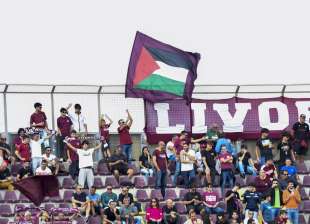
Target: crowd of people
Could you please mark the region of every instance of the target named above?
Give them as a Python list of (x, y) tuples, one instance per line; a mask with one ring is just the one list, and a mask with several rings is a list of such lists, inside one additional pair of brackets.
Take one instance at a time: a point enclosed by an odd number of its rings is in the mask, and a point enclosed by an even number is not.
[[(60, 115), (57, 119), (57, 130), (53, 131), (48, 128), (47, 118), (42, 109), (42, 103), (34, 103), (35, 112), (30, 117), (30, 128), (20, 128), (12, 145), (8, 144), (4, 133), (0, 137), (0, 189), (14, 190), (12, 183), (34, 175), (57, 175), (62, 172), (61, 165), (66, 162), (69, 166), (67, 171), (76, 184), (76, 189), (72, 197), (72, 207), (78, 209), (87, 219), (91, 216), (100, 216), (104, 223), (165, 223), (172, 224), (181, 222), (181, 216), (173, 200), (166, 197), (167, 178), (171, 178), (172, 187), (187, 188), (186, 192), (179, 200), (186, 206), (188, 217), (185, 224), (211, 223), (211, 214), (216, 214), (216, 223), (222, 224), (227, 223), (273, 223), (280, 224), (289, 223), (298, 224), (299, 213), (301, 181), (297, 174), (296, 163), (303, 161), (308, 149), (308, 142), (309, 126), (306, 121), (306, 116), (301, 114), (299, 120), (295, 123), (290, 132), (283, 132), (277, 146), (269, 136), (269, 129), (262, 128), (254, 151), (249, 149), (247, 144), (241, 140), (234, 142), (227, 138), (217, 125), (213, 125), (211, 129), (200, 138), (194, 139), (185, 131), (173, 136), (169, 142), (159, 141), (154, 150), (152, 146), (143, 145), (138, 159), (140, 171), (147, 185), (151, 177), (155, 177), (155, 185), (165, 199), (165, 206), (160, 205), (158, 198), (152, 198), (149, 204), (145, 208), (137, 201), (126, 186), (122, 188), (122, 192), (118, 195), (113, 192), (112, 186), (106, 186), (106, 192), (98, 195), (94, 186), (94, 153), (97, 149), (103, 154), (103, 160), (119, 183), (121, 175), (127, 175), (130, 182), (135, 173), (131, 165), (136, 162), (133, 156), (133, 143), (130, 133), (133, 118), (127, 109), (127, 118), (118, 120), (119, 147), (111, 147), (109, 129), (114, 121), (107, 115), (102, 115), (99, 122), (100, 134), (98, 145), (87, 140), (88, 132), (86, 118), (82, 113), (82, 107), (78, 104), (74, 104), (74, 112), (69, 112), (72, 104), (60, 109)], [(11, 168), (14, 163), (22, 164), (15, 179), (11, 173)], [(247, 186), (241, 186), (236, 179), (238, 173), (243, 180), (247, 177)], [(55, 147), (51, 145), (50, 138), (56, 138), (58, 143)], [(279, 159), (275, 160), (275, 153), (279, 154)], [(220, 191), (216, 190), (217, 183), (220, 187)], [(88, 193), (84, 191), (87, 187)]]

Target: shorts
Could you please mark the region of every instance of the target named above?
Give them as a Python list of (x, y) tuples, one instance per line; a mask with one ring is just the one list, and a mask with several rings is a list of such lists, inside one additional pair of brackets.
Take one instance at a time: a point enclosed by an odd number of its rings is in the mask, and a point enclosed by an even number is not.
[(293, 147), (296, 153), (296, 154), (301, 155), (306, 155), (308, 150), (308, 145), (306, 140), (295, 140), (293, 143)]
[(115, 170), (118, 170), (119, 174), (123, 175), (127, 175), (128, 167), (127, 165), (115, 165), (111, 167), (111, 171), (113, 174)]

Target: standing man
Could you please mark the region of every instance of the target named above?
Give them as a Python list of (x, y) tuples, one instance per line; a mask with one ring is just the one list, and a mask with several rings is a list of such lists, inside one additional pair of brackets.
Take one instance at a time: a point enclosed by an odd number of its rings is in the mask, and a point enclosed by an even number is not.
[(166, 180), (166, 178), (168, 170), (168, 159), (167, 155), (165, 151), (165, 143), (162, 141), (161, 140), (158, 144), (158, 146), (153, 153), (152, 160), (153, 158), (153, 163), (156, 170), (156, 188), (161, 188), (161, 192), (163, 197), (165, 196)]
[(184, 143), (183, 145), (183, 149), (180, 153), (181, 167), (181, 174), (184, 180), (184, 183), (187, 188), (188, 186), (191, 181), (195, 176), (194, 164), (195, 162), (195, 151), (191, 149), (189, 149), (189, 147), (188, 143)]
[(132, 140), (129, 131), (131, 127), (133, 120), (128, 110), (126, 110), (127, 116), (126, 122), (122, 119), (121, 118), (118, 122), (119, 126), (117, 130), (118, 130), (119, 135), (119, 139), (120, 145), (124, 154), (126, 155), (129, 163), (131, 162), (132, 158)]
[[(74, 107), (75, 111), (74, 114), (69, 113), (69, 117), (71, 120), (73, 124), (73, 129), (77, 131), (77, 133), (85, 133), (86, 137), (88, 133), (88, 130), (85, 116), (82, 114), (81, 113), (81, 105), (79, 104), (75, 104)], [(69, 110), (71, 108), (72, 104), (70, 103), (66, 109), (67, 110)]]
[(304, 121), (306, 121), (306, 117), (305, 114), (301, 114), (300, 116), (300, 120), (293, 125), (292, 132), (292, 136), (294, 137), (294, 141), (293, 143), (295, 151), (298, 156), (297, 159), (299, 159), (302, 163), (303, 159), (303, 156), (307, 153), (308, 147), (308, 141), (309, 129), (309, 125)]
[(295, 188), (294, 185), (293, 181), (289, 181), (287, 188), (283, 193), (283, 201), (284, 205), (286, 208), (288, 215), (289, 218), (292, 223), (293, 224), (298, 224), (299, 222), (299, 212), (298, 208), (300, 203), (301, 203), (301, 197), (299, 191), (299, 187)]
[[(68, 147), (66, 147), (67, 149), (67, 155), (69, 166), (69, 173), (73, 180), (76, 181), (79, 174), (79, 159), (78, 155), (75, 151)], [(71, 137), (66, 139), (70, 144), (76, 148), (80, 148), (81, 147), (81, 143), (79, 139), (77, 137), (77, 132), (74, 130), (72, 130), (71, 133)]]
[(260, 161), (260, 164), (261, 166), (265, 164), (268, 159), (273, 159), (272, 148), (273, 150), (273, 145), (269, 137), (269, 130), (266, 128), (262, 128), (261, 131), (261, 136), (258, 140), (256, 144), (256, 155), (257, 161)]
[(65, 149), (65, 145), (63, 141), (65, 138), (70, 136), (70, 134), (72, 127), (73, 124), (69, 116), (67, 116), (68, 112), (65, 108), (61, 108), (60, 111), (61, 115), (57, 119), (57, 153), (56, 155), (60, 157), (60, 160), (65, 159), (66, 161), (67, 157)]

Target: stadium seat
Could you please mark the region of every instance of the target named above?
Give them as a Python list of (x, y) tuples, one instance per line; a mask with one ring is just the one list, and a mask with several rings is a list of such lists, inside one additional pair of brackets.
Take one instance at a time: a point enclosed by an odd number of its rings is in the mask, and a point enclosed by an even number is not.
[(298, 175), (299, 174), (308, 174), (309, 172), (307, 167), (305, 163), (297, 163), (296, 166)]
[(20, 193), (19, 200), (21, 202), (25, 203), (29, 203), (30, 201), (24, 194)]
[(301, 188), (300, 191), (301, 198), (304, 202), (304, 200), (308, 200), (309, 198), (309, 197), (306, 192), (305, 189), (306, 188)]
[(52, 208), (55, 208), (55, 204), (47, 203), (44, 205), (44, 207), (47, 211), (51, 211)]
[(175, 205), (177, 210), (179, 214), (186, 214), (187, 213), (186, 206), (181, 202), (176, 202)]
[(302, 212), (306, 213), (310, 213), (310, 201), (309, 200), (305, 200), (304, 202), (303, 200), (302, 210), (301, 208)]
[(120, 187), (118, 182), (117, 181), (114, 176), (108, 176), (107, 178), (106, 176), (105, 185), (105, 186), (109, 186), (109, 185), (113, 187), (111, 188), (118, 188)]
[(101, 178), (99, 177), (95, 177), (94, 181), (94, 185), (97, 189), (101, 189), (105, 187), (104, 186)]
[(136, 197), (139, 202), (145, 202), (149, 201), (149, 198), (146, 191), (141, 189), (138, 189), (136, 192)]
[(63, 187), (65, 189), (74, 189), (74, 186), (75, 184), (72, 178), (70, 177), (65, 177), (63, 180), (62, 188)]
[(64, 197), (63, 198), (64, 202), (71, 202), (73, 193), (75, 192), (71, 190), (66, 190), (64, 193)]
[(149, 177), (148, 180), (148, 185), (150, 188), (154, 188), (156, 184), (155, 183), (156, 180), (155, 176), (151, 176), (153, 177)]
[(180, 218), (180, 223), (185, 223), (187, 219), (187, 216), (185, 215), (181, 215)]
[(4, 201), (10, 203), (17, 203), (18, 201), (16, 194), (16, 192), (14, 191), (6, 191), (4, 197)]
[(180, 200), (183, 200), (184, 198), (184, 197), (188, 191), (188, 189), (180, 189), (179, 196)]
[(310, 176), (304, 176), (303, 182), (303, 186), (306, 187), (310, 187)]
[(305, 217), (303, 214), (299, 214), (299, 224), (307, 224)]
[(0, 204), (0, 216), (7, 217), (9, 217), (13, 215), (11, 208), (9, 204)]
[(163, 197), (161, 193), (160, 189), (153, 189), (151, 192), (151, 198), (156, 198), (161, 201), (163, 200)]
[(218, 175), (216, 175), (214, 179), (214, 182), (212, 183), (213, 187), (217, 187), (220, 186), (220, 176)]
[(111, 173), (108, 168), (107, 163), (101, 162), (99, 162), (97, 169), (99, 175), (110, 175)]
[(136, 175), (140, 174), (140, 172), (139, 168), (138, 168), (133, 164), (128, 164), (128, 168), (129, 168), (133, 169), (134, 173), (134, 175)]
[(119, 184), (122, 186), (133, 185), (132, 180), (129, 179), (128, 176), (120, 176), (119, 180)]
[(217, 187), (218, 188), (213, 188), (213, 191), (216, 192), (220, 199), (223, 199), (224, 198), (226, 193), (228, 189), (225, 189), (224, 191), (224, 195), (222, 195), (222, 193), (221, 188)]
[(248, 186), (253, 183), (254, 183), (256, 177), (254, 176), (248, 176), (250, 175), (246, 176), (246, 185)]
[(173, 183), (171, 176), (168, 176), (167, 179), (167, 187), (170, 188), (174, 188)]
[(136, 176), (134, 179), (134, 184), (136, 188), (145, 188), (147, 187), (147, 183), (146, 185), (144, 178), (140, 176)]
[(58, 207), (61, 208), (71, 208), (71, 204), (69, 203), (60, 203)]
[(165, 200), (170, 199), (172, 199), (174, 201), (178, 200), (178, 198), (174, 189), (166, 189), (165, 198)]
[(9, 219), (5, 218), (0, 218), (0, 224), (5, 224), (9, 223)]
[(246, 184), (245, 183), (244, 179), (239, 176), (240, 175), (235, 175), (235, 182), (236, 184), (240, 184), (241, 188), (242, 187)]
[(91, 224), (101, 224), (101, 220), (100, 216), (93, 216), (89, 219), (88, 223)]
[(58, 197), (53, 197), (49, 198), (50, 201), (56, 203), (63, 202), (63, 198), (60, 196), (56, 196)]
[(20, 209), (24, 209), (25, 207), (25, 205), (23, 204), (16, 204), (14, 207), (14, 213), (18, 212)]
[(0, 195), (0, 203), (3, 203), (4, 202), (1, 192)]
[(13, 176), (17, 176), (18, 172), (22, 167), (22, 164), (20, 163), (17, 163), (13, 164), (11, 168), (11, 172)]

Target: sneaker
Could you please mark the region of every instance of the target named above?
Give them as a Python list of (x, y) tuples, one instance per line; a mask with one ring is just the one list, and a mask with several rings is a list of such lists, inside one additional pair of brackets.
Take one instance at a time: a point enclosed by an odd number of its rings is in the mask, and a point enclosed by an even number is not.
[(245, 179), (245, 175), (246, 174), (242, 173), (239, 175), (244, 179)]

